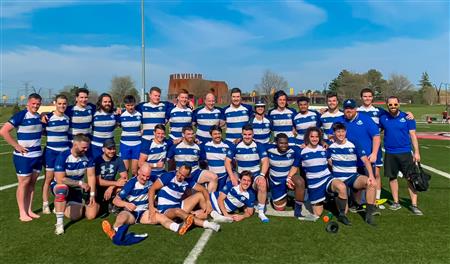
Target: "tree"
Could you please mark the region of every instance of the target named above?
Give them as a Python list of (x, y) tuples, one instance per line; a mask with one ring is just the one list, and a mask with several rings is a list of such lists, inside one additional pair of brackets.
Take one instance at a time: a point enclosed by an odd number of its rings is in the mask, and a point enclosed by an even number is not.
[(411, 90), (413, 90), (414, 86), (405, 76), (397, 74), (392, 74), (387, 82), (388, 84), (386, 87), (384, 94), (385, 98), (392, 95), (392, 96), (396, 96), (400, 98), (400, 100), (404, 100)]
[(423, 72), (421, 76), (421, 78), (419, 82), (420, 86), (419, 93), (420, 94), (422, 99), (422, 103), (431, 104), (436, 101), (435, 96), (435, 90), (434, 90), (431, 82), (430, 81), (429, 76), (427, 72)]
[(443, 85), (445, 85), (441, 82), (439, 86), (439, 87), (435, 84), (433, 84), (433, 86), (435, 90), (437, 98), (436, 103), (440, 104), (438, 103), (440, 103), (440, 99), (442, 88)]
[(67, 85), (58, 93), (65, 95), (68, 99), (68, 104), (70, 105), (74, 105), (75, 103), (76, 91), (80, 88), (74, 85)]
[(113, 99), (114, 103), (118, 106), (122, 105), (123, 104), (123, 100), (126, 95), (133, 95), (136, 99), (137, 103), (138, 101), (139, 103), (140, 99), (139, 93), (135, 87), (134, 81), (132, 80), (130, 76), (114, 76), (111, 82), (111, 87), (109, 92)]
[(374, 69), (370, 69), (366, 74), (368, 83), (367, 87), (371, 89), (375, 92), (375, 96), (376, 95), (386, 94), (386, 90), (388, 85), (388, 83), (383, 77), (382, 73)]
[(274, 91), (284, 90), (287, 94), (288, 92), (288, 83), (284, 78), (284, 77), (270, 70), (265, 70), (267, 71), (264, 71), (263, 75), (259, 84), (255, 85), (256, 90), (258, 90), (260, 95), (267, 105), (271, 100)]

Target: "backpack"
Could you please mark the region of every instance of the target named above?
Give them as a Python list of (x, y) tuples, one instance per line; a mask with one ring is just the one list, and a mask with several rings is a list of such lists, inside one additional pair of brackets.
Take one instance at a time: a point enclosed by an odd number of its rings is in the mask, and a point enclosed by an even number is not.
[(429, 186), (429, 182), (432, 176), (424, 172), (421, 166), (420, 161), (413, 166), (412, 165), (407, 178), (410, 181), (414, 189), (419, 192), (423, 192), (428, 190)]

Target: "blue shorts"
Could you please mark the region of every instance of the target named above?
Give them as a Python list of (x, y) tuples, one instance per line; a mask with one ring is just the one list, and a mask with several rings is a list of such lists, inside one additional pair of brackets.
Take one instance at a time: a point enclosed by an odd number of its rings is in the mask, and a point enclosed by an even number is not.
[(140, 223), (140, 221), (142, 217), (146, 211), (147, 210), (142, 210), (144, 211), (134, 211), (130, 212), (135, 218), (135, 222), (136, 224)]
[(138, 160), (140, 155), (141, 144), (134, 146), (129, 146), (125, 144), (121, 143), (120, 144), (120, 156), (122, 159), (123, 160)]
[(147, 151), (150, 147), (150, 145), (151, 141), (146, 139), (142, 137), (141, 139), (140, 150), (146, 150), (147, 148)]
[(191, 174), (191, 175), (189, 179), (190, 182), (194, 182), (197, 183), (203, 171), (202, 169), (196, 169), (198, 170), (194, 170)]
[(62, 151), (57, 151), (49, 148), (45, 148), (44, 155), (44, 162), (46, 170), (47, 171), (53, 171), (57, 157)]
[(226, 176), (222, 176), (224, 177), (218, 178), (218, 182), (217, 189), (215, 189), (219, 191), (222, 190), (224, 186), (225, 186), (228, 179), (228, 177)]
[(102, 147), (101, 147), (91, 144), (91, 156), (95, 161), (95, 159), (103, 154), (103, 150)]
[[(380, 147), (377, 154), (377, 159), (375, 163), (375, 164), (377, 167), (381, 167), (383, 166), (383, 162), (382, 153), (381, 147)], [(375, 171), (374, 172), (375, 174)]]
[[(82, 204), (83, 203), (84, 193), (82, 189), (77, 187), (68, 187), (68, 194), (66, 198), (66, 202)], [(52, 181), (50, 185), (50, 189), (52, 194), (54, 195), (54, 188), (56, 185), (57, 184), (56, 181)]]
[(317, 187), (313, 188), (312, 189), (309, 185), (308, 188), (308, 196), (311, 204), (317, 204), (325, 200), (328, 192), (329, 193), (331, 192), (330, 189), (329, 190), (331, 183), (334, 179), (330, 176), (331, 177), (328, 177), (324, 183)]
[(13, 161), (16, 171), (17, 176), (28, 176), (34, 172), (40, 172), (42, 168), (42, 157), (37, 157), (31, 158), (25, 157), (18, 155), (13, 154)]
[(275, 177), (278, 181), (274, 182), (270, 176), (269, 181), (269, 189), (271, 193), (272, 201), (277, 201), (281, 200), (286, 197), (288, 189), (287, 184), (286, 186), (287, 177)]
[(343, 181), (346, 184), (347, 188), (355, 189), (354, 188), (353, 186), (358, 177), (359, 177), (362, 175), (357, 173), (356, 173), (354, 174), (350, 177)]
[(182, 201), (181, 203), (177, 203), (168, 205), (159, 205), (158, 204), (157, 209), (160, 213), (164, 214), (167, 210), (175, 208), (182, 208)]

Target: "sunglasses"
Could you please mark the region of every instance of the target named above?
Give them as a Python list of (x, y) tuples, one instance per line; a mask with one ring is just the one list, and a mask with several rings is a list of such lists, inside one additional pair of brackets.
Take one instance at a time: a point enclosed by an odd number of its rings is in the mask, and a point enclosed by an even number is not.
[(393, 103), (395, 104), (388, 104), (388, 106), (398, 106), (400, 104), (397, 103)]

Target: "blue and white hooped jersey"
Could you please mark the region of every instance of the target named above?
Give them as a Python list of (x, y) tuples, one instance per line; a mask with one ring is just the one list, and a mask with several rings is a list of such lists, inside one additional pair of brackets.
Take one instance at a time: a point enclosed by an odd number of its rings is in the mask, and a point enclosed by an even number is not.
[(141, 113), (136, 111), (132, 113), (125, 111), (120, 116), (119, 120), (122, 130), (120, 142), (128, 146), (138, 146), (141, 142), (141, 133), (142, 117)]
[(47, 138), (47, 148), (57, 151), (63, 151), (69, 149), (70, 143), (68, 136), (69, 136), (69, 131), (70, 121), (69, 117), (63, 114), (62, 116), (58, 116), (52, 113), (47, 114), (48, 119), (46, 124), (44, 126), (46, 130)]
[(41, 139), (43, 127), (41, 121), (39, 113), (32, 114), (26, 109), (14, 114), (8, 122), (12, 124), (16, 128), (17, 140), (18, 144), (26, 148), (29, 152), (22, 154), (14, 150), (14, 155), (19, 155), (23, 157), (31, 158), (38, 157), (42, 156), (41, 143)]
[[(150, 140), (149, 148), (147, 149), (141, 149), (141, 153), (147, 155), (147, 162), (151, 164), (157, 163), (157, 162), (161, 161), (165, 163), (167, 161), (167, 157), (168, 151), (171, 147), (172, 145), (172, 141), (167, 139), (166, 139), (161, 143), (156, 143), (153, 138), (152, 140)], [(164, 170), (164, 168), (152, 168), (152, 172), (159, 172)]]
[(366, 155), (365, 151), (358, 147), (354, 144), (348, 140), (344, 144), (340, 144), (336, 143), (331, 144), (327, 150), (328, 158), (332, 160), (332, 171), (334, 178), (344, 181), (350, 178), (357, 173), (357, 160)]
[(93, 116), (96, 110), (95, 105), (89, 104), (85, 107), (81, 107), (76, 105), (68, 107), (65, 113), (70, 119), (70, 135), (75, 136), (73, 135), (82, 134), (90, 136), (92, 132), (92, 126)]
[(253, 142), (249, 145), (247, 145), (243, 142), (238, 143), (234, 149), (234, 152), (232, 156), (236, 160), (237, 168), (237, 172), (240, 173), (245, 170), (248, 170), (252, 172), (252, 176), (259, 176), (261, 167), (260, 164), (262, 159), (267, 157), (267, 153), (263, 145), (255, 142)]
[(192, 126), (192, 109), (188, 107), (184, 108), (180, 108), (176, 106), (170, 110), (169, 115), (170, 133), (170, 137), (173, 139), (177, 139), (182, 138), (182, 128), (188, 126)]
[(157, 199), (158, 208), (167, 206), (176, 205), (180, 205), (182, 201), (182, 197), (185, 192), (188, 188), (193, 188), (196, 183), (191, 181), (187, 181), (185, 180), (181, 182), (177, 181), (176, 176), (176, 171), (172, 171), (163, 174), (157, 179), (162, 183), (163, 187), (159, 190), (158, 195), (158, 201)]
[(138, 181), (137, 177), (134, 177), (127, 182), (119, 193), (118, 196), (124, 201), (134, 204), (137, 208), (134, 210), (138, 212), (148, 210), (148, 192), (153, 183), (149, 180), (143, 185)]
[(136, 106), (136, 110), (142, 114), (143, 133), (142, 138), (149, 140), (154, 137), (154, 127), (159, 124), (166, 124), (168, 117), (168, 112), (171, 107), (171, 103), (167, 102), (161, 102), (156, 105), (152, 103), (149, 102), (145, 103), (141, 103)]
[(273, 130), (274, 137), (280, 133), (284, 133), (290, 138), (294, 138), (293, 129), (295, 127), (294, 120), (293, 122), (294, 118), (297, 114), (295, 110), (290, 108), (286, 108), (280, 111), (279, 109), (274, 108), (274, 109), (269, 110), (268, 115), (272, 122)]
[(270, 179), (273, 183), (277, 185), (285, 181), (290, 171), (291, 167), (299, 167), (300, 159), (300, 153), (301, 149), (295, 146), (289, 147), (287, 151), (283, 153), (280, 153), (275, 144), (267, 149), (267, 155), (269, 159), (269, 175)]
[(183, 141), (176, 145), (173, 145), (170, 149), (167, 156), (168, 159), (174, 159), (176, 164), (176, 168), (178, 169), (185, 163), (191, 166), (192, 168), (192, 172), (198, 169), (199, 169), (200, 151), (200, 147), (196, 144), (194, 143), (190, 144), (186, 143), (183, 139)]
[(328, 139), (330, 135), (333, 135), (333, 131), (332, 126), (333, 124), (337, 119), (338, 118), (344, 115), (342, 111), (339, 110), (334, 113), (332, 113), (328, 111), (321, 115), (320, 117), (320, 121), (322, 125), (322, 130), (324, 133), (324, 139)]
[(386, 114), (386, 110), (385, 110), (382, 108), (371, 105), (372, 106), (368, 107), (361, 106), (357, 108), (357, 111), (366, 115), (372, 119), (378, 127), (379, 125), (379, 119), (382, 115)]
[(214, 107), (211, 111), (204, 106), (203, 107), (195, 109), (193, 113), (193, 117), (192, 121), (196, 124), (197, 129), (196, 133), (196, 137), (199, 141), (203, 143), (207, 142), (211, 140), (210, 132), (210, 128), (214, 125), (219, 125), (220, 121), (224, 119), (222, 109)]
[(118, 117), (113, 113), (108, 113), (100, 110), (95, 113), (93, 119), (93, 131), (92, 144), (99, 147), (103, 147), (103, 142), (107, 139), (113, 139), (114, 135), (113, 133), (117, 123)]
[(236, 108), (231, 105), (228, 106), (223, 109), (223, 113), (227, 127), (226, 132), (226, 140), (232, 142), (236, 139), (242, 138), (242, 127), (248, 123), (252, 114), (252, 108), (248, 105), (242, 104)]
[(331, 173), (328, 168), (327, 155), (326, 150), (322, 146), (318, 145), (316, 148), (312, 148), (308, 147), (303, 148), (300, 154), (301, 162), (302, 167), (306, 173), (308, 188), (317, 188), (328, 182), (328, 179), (333, 177)]
[(298, 144), (303, 144), (304, 142), (304, 136), (307, 129), (311, 127), (320, 127), (320, 120), (319, 116), (316, 112), (310, 111), (306, 112), (308, 113), (303, 114), (299, 112), (294, 118), (294, 122), (297, 133)]
[(55, 165), (54, 172), (65, 172), (67, 178), (78, 181), (82, 180), (88, 168), (94, 168), (95, 164), (94, 164), (93, 160), (84, 155), (79, 157), (75, 157), (71, 154), (71, 150), (69, 148), (68, 150), (61, 152), (58, 156), (56, 160)]
[(232, 159), (232, 156), (234, 145), (233, 145), (227, 141), (223, 142), (223, 141), (218, 144), (216, 144), (212, 141), (207, 142), (207, 143), (200, 145), (200, 160), (206, 160), (208, 164), (208, 169), (213, 172), (216, 173), (219, 179), (228, 176), (225, 168), (225, 160), (228, 156), (228, 158)]
[(260, 143), (265, 144), (269, 143), (271, 134), (272, 125), (270, 120), (266, 117), (265, 116), (260, 120), (254, 116), (250, 119), (249, 123), (252, 124), (253, 128), (254, 135), (253, 137), (255, 141), (256, 142)]
[(227, 182), (225, 186), (224, 186), (222, 190), (211, 193), (210, 194), (211, 203), (214, 210), (222, 214), (224, 213), (221, 211), (217, 201), (219, 197), (220, 193), (224, 193), (226, 196), (224, 203), (226, 209), (229, 214), (241, 208), (246, 207), (252, 208), (256, 199), (254, 193), (251, 191), (241, 191), (240, 186), (241, 185), (233, 186), (231, 182)]

